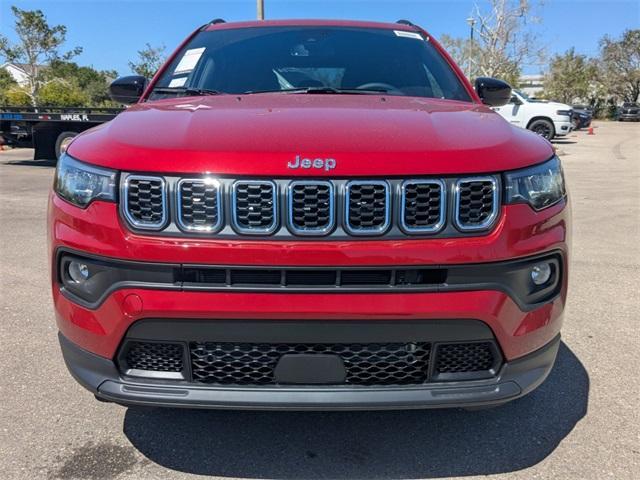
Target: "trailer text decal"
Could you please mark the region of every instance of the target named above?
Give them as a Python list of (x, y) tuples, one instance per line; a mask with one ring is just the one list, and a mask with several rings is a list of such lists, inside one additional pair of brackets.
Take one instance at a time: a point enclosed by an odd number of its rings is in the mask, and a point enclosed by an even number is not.
[(89, 116), (86, 114), (61, 114), (59, 118), (63, 121), (89, 121)]

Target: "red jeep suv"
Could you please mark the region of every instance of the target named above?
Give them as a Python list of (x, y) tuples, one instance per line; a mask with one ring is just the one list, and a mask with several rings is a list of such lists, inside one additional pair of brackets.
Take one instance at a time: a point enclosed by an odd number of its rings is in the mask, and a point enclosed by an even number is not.
[(113, 120), (75, 137), (60, 160), (49, 205), (48, 225), (53, 297), (63, 355), (71, 374), (99, 399), (121, 404), (244, 409), (361, 409), (494, 406), (517, 398), (540, 386), (555, 362), (566, 296), (570, 214), (561, 165), (550, 143), (530, 132), (510, 125), (488, 107), (509, 101), (510, 86), (496, 79), (479, 78), (473, 88), (441, 46), (425, 31), (405, 20), (395, 24), (343, 21), (270, 21), (231, 23), (216, 19), (190, 35), (150, 82), (137, 76), (118, 79), (110, 86), (113, 99), (134, 104)]

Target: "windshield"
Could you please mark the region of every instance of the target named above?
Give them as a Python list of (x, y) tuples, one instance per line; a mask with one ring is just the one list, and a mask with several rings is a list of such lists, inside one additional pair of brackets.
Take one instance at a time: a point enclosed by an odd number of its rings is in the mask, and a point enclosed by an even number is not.
[(150, 98), (156, 99), (188, 92), (235, 94), (291, 91), (295, 89), (305, 89), (305, 93), (377, 93), (471, 101), (469, 95), (450, 66), (434, 47), (418, 33), (374, 28), (322, 27), (277, 27), (272, 26), (199, 32), (171, 63), (155, 85)]

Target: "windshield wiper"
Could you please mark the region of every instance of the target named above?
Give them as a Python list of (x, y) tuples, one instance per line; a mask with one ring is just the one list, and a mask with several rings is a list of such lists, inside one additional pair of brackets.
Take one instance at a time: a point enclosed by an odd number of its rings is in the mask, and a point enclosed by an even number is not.
[(223, 93), (216, 90), (196, 88), (186, 87), (155, 87), (152, 91), (152, 93), (184, 95), (189, 96), (219, 95)]
[(278, 93), (291, 93), (314, 94), (375, 94), (386, 93), (389, 91), (383, 88), (369, 89), (348, 89), (329, 87), (306, 87), (302, 88), (292, 88), (277, 90), (252, 90), (244, 92), (244, 94)]

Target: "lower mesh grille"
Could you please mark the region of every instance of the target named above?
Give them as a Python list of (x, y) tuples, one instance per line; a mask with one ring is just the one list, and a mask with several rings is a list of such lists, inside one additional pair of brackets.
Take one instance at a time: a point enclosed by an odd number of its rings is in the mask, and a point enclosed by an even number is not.
[[(346, 371), (345, 385), (379, 386), (392, 385), (418, 385), (431, 381), (457, 380), (459, 376), (480, 375), (476, 378), (488, 378), (494, 376), (502, 358), (493, 342), (446, 343), (433, 345), (427, 342), (389, 343), (254, 343), (232, 342), (189, 342), (190, 371), (183, 362), (185, 343), (129, 341), (124, 346), (119, 357), (120, 368), (125, 374), (144, 376), (144, 372), (150, 372), (148, 376), (158, 376), (156, 372), (164, 372), (167, 378), (190, 380), (195, 383), (254, 386), (276, 384), (275, 375), (276, 367), (282, 355), (308, 354), (338, 355), (344, 364)], [(434, 365), (430, 365), (431, 353), (435, 347)]]
[(493, 352), (492, 343), (488, 342), (480, 343), (460, 343), (439, 345), (437, 349), (436, 364), (435, 369), (437, 373), (461, 373), (487, 371), (491, 369), (495, 363), (495, 357)]
[(127, 369), (138, 370), (142, 370), (158, 372), (181, 372), (183, 369), (183, 346), (180, 344), (153, 342), (129, 342), (126, 347), (127, 351), (125, 358)]
[(377, 385), (420, 384), (427, 380), (430, 348), (428, 343), (352, 344), (275, 344), (253, 343), (190, 343), (193, 381), (212, 384), (263, 385), (275, 383), (274, 372), (279, 359), (286, 354), (334, 354), (341, 357), (346, 368), (347, 374), (345, 383), (356, 385)]

